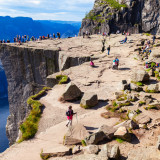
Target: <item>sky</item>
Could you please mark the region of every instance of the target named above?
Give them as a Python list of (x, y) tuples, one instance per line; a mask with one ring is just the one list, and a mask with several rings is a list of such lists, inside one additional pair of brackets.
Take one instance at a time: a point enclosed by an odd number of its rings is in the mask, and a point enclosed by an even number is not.
[(85, 14), (91, 10), (93, 6), (95, 0), (0, 0), (0, 16), (7, 16), (16, 17), (20, 16), (25, 17), (30, 17), (34, 19), (35, 20), (55, 20), (74, 21), (81, 21), (83, 17), (84, 19)]

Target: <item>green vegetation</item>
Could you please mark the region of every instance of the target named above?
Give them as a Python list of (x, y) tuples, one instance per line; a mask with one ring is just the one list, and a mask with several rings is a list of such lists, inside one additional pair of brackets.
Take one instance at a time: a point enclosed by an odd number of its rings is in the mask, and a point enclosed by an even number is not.
[(63, 84), (67, 83), (68, 79), (68, 76), (66, 75), (57, 75), (56, 78), (59, 82), (59, 84)]
[(149, 110), (153, 109), (158, 110), (158, 108), (154, 105), (149, 105), (148, 107), (144, 107), (145, 110)]
[(119, 107), (128, 106), (132, 105), (131, 104), (131, 102), (125, 102), (127, 103), (123, 103), (119, 104)]
[(105, 3), (106, 3), (111, 7), (114, 9), (120, 10), (122, 8), (127, 8), (127, 5), (125, 4), (118, 4), (120, 3), (115, 0), (103, 0), (104, 2)]
[(151, 64), (151, 68), (153, 68), (156, 64), (157, 63), (153, 62)]
[(151, 68), (149, 68), (145, 70), (147, 71), (145, 72), (149, 72), (151, 69)]
[(139, 101), (140, 106), (141, 105), (145, 105), (147, 103), (143, 101)]
[(134, 60), (138, 60), (138, 59), (134, 57)]
[(142, 111), (138, 109), (137, 108), (136, 112), (138, 116)]
[(157, 93), (157, 91), (155, 90), (148, 90), (148, 88), (146, 88), (145, 92), (148, 93)]
[(46, 93), (50, 88), (46, 87), (48, 88), (45, 88), (37, 94), (33, 96), (30, 97), (27, 101), (28, 105), (31, 106), (32, 110), (31, 109), (30, 113), (26, 119), (20, 126), (20, 130), (22, 133), (22, 138), (17, 142), (22, 142), (23, 140), (27, 140), (31, 138), (33, 138), (36, 133), (38, 129), (38, 125), (41, 115), (41, 110), (43, 106), (38, 100), (35, 100), (45, 95)]
[(111, 112), (114, 112), (120, 108), (117, 106), (107, 106), (106, 109)]
[(119, 138), (116, 138), (116, 141), (119, 143), (123, 143), (125, 141)]
[(83, 147), (86, 146), (87, 146), (87, 145), (85, 141), (86, 140), (82, 140), (81, 143)]
[(149, 36), (151, 36), (151, 33), (144, 33), (144, 35)]
[(93, 107), (94, 106), (91, 106), (80, 104), (81, 107), (85, 109), (89, 109)]
[(130, 81), (132, 82), (130, 83), (133, 83), (137, 85), (138, 86), (143, 86), (145, 85), (141, 82)]
[(40, 154), (41, 159), (43, 160), (47, 160), (51, 157), (50, 154), (48, 154), (44, 156), (42, 155), (43, 153), (43, 149)]

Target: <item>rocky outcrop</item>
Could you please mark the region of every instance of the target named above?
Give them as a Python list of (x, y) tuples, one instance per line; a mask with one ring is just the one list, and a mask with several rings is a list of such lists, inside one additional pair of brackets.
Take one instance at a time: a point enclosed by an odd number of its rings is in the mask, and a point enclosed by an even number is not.
[(103, 0), (95, 0), (95, 3), (93, 8), (86, 16), (83, 20), (79, 34), (80, 35), (81, 35), (86, 31), (90, 32), (91, 34), (95, 34), (99, 32), (103, 33), (104, 32), (108, 33), (109, 32), (114, 33), (118, 30), (123, 31), (128, 31), (132, 33), (147, 32), (155, 33), (159, 33), (160, 26), (158, 25), (160, 24), (159, 9), (160, 2), (156, 0), (146, 0), (148, 1), (140, 0), (112, 0), (112, 4), (111, 1)]
[(8, 95), (9, 99), (10, 115), (8, 118), (6, 129), (8, 138), (9, 138), (10, 144), (14, 143), (18, 135), (19, 125), (25, 118), (30, 110), (27, 106), (27, 101), (28, 97), (34, 94), (44, 87), (46, 83), (46, 77), (51, 74), (68, 68), (72, 66), (79, 65), (79, 64), (89, 60), (89, 55), (88, 58), (84, 57), (73, 57), (68, 55), (64, 55), (58, 51), (58, 49), (47, 50), (45, 49), (37, 49), (35, 45), (35, 47), (20, 46), (12, 45), (8, 45), (2, 44), (0, 47), (0, 59), (4, 68), (8, 83)]

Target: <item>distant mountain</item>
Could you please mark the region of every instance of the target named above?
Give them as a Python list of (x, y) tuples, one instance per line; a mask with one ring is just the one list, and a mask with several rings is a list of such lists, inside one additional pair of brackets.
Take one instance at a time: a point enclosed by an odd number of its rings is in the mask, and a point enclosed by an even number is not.
[(32, 18), (24, 17), (20, 17), (12, 18), (8, 16), (4, 17), (1, 17), (0, 15), (0, 39), (3, 40), (3, 39), (5, 40), (9, 39), (9, 40), (13, 41), (13, 38), (17, 35), (25, 35), (34, 36), (37, 38), (40, 36), (46, 36), (47, 34), (51, 34), (59, 32), (61, 33), (62, 38), (72, 37), (79, 34), (78, 33), (81, 25), (81, 22), (63, 21), (45, 20), (33, 20)]

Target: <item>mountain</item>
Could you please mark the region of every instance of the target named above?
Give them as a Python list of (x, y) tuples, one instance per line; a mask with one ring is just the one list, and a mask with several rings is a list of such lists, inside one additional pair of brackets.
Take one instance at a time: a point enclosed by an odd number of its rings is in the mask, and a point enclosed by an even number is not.
[(128, 31), (131, 33), (137, 33), (148, 32), (154, 34), (156, 34), (160, 32), (160, 14), (159, 16), (160, 8), (160, 1), (158, 0), (95, 0), (94, 6), (92, 10), (87, 14), (86, 15), (82, 22), (82, 26), (79, 33), (81, 35), (86, 30), (92, 34), (94, 34), (100, 32), (102, 33), (105, 32), (115, 33), (117, 30), (124, 31)]
[(13, 38), (17, 35), (25, 35), (34, 36), (38, 38), (40, 36), (46, 36), (47, 34), (51, 34), (59, 32), (61, 33), (62, 38), (71, 37), (72, 37), (78, 34), (80, 28), (81, 22), (63, 21), (56, 21), (38, 20), (33, 20), (32, 18), (26, 17), (20, 17), (12, 18), (8, 16), (4, 17), (0, 17), (0, 30), (3, 31), (0, 35), (0, 39), (3, 40), (3, 39), (5, 40), (9, 39), (9, 40), (13, 41)]

